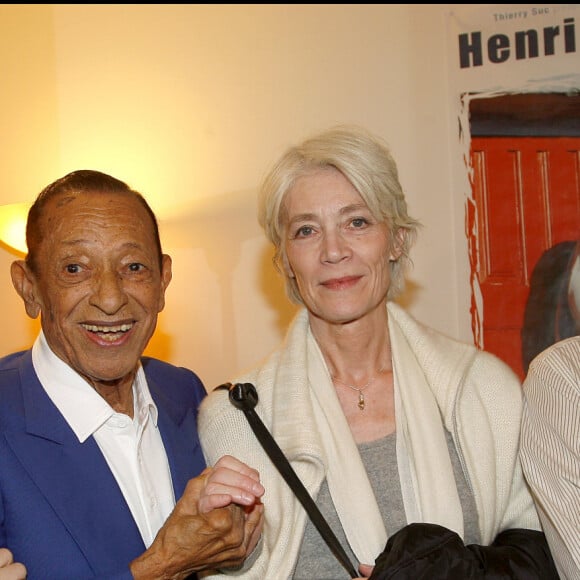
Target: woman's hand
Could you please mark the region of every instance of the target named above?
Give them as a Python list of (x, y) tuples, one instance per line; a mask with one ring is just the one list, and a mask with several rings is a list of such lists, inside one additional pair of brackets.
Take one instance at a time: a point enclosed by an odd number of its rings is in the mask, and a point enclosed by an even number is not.
[(207, 513), (213, 509), (227, 506), (233, 504), (250, 507), (259, 502), (259, 498), (264, 494), (264, 489), (261, 484), (258, 472), (232, 456), (226, 455), (218, 460), (215, 465), (207, 470), (208, 474), (198, 502), (198, 509), (200, 513)]
[(362, 564), (359, 565), (359, 569), (358, 571), (361, 576), (360, 578), (354, 579), (357, 580), (364, 580), (370, 577), (372, 573), (374, 566)]

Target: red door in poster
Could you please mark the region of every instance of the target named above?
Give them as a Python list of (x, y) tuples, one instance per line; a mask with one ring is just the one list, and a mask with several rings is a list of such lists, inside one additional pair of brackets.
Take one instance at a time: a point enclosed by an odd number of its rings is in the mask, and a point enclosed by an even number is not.
[(542, 253), (558, 242), (580, 239), (580, 138), (508, 137), (472, 137), (471, 158), (473, 170), (473, 190), (478, 232), (476, 240), (470, 240), (471, 264), (478, 264), (475, 273), (481, 294), (481, 313), (472, 308), (472, 326), (481, 330), (476, 336), (478, 346), (497, 355), (510, 365), (523, 380), (524, 376), (521, 351), (521, 332), (531, 273)]

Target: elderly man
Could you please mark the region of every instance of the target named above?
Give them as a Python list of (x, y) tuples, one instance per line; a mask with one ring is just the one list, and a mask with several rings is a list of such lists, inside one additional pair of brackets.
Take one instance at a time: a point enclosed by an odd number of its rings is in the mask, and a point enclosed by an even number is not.
[(96, 578), (185, 578), (202, 570), (239, 565), (257, 544), (263, 521), (260, 497), (264, 491), (256, 471), (227, 455), (210, 468), (205, 465), (197, 434), (197, 410), (206, 390), (194, 372), (141, 356), (155, 329), (171, 277), (171, 257), (162, 253), (156, 217), (143, 197), (118, 179), (96, 171), (82, 170), (68, 174), (45, 188), (30, 209), (27, 226), (27, 259), (13, 262), (11, 278), (30, 318), (41, 317), (41, 332), (31, 349), (0, 358), (0, 545), (10, 549), (3, 561), (14, 569), (12, 558), (26, 567), (29, 578), (73, 579)]

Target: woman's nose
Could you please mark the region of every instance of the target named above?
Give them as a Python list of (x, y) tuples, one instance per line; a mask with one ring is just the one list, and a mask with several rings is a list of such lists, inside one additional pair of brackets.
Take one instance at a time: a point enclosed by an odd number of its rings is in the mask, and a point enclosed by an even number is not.
[(331, 231), (326, 233), (323, 238), (322, 257), (323, 261), (331, 263), (335, 263), (339, 262), (347, 256), (350, 255), (350, 246), (340, 232)]

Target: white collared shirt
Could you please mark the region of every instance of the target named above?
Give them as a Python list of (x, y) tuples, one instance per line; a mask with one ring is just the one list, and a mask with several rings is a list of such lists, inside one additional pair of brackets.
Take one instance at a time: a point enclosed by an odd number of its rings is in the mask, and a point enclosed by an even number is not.
[(42, 331), (32, 347), (33, 366), (42, 385), (81, 443), (85, 441), (92, 435), (100, 448), (123, 494), (141, 534), (146, 547), (150, 546), (155, 536), (175, 505), (175, 501), (169, 466), (165, 450), (157, 424), (158, 411), (150, 393), (143, 368), (139, 366), (133, 386), (134, 420), (124, 414), (116, 412), (85, 380), (51, 350)]

